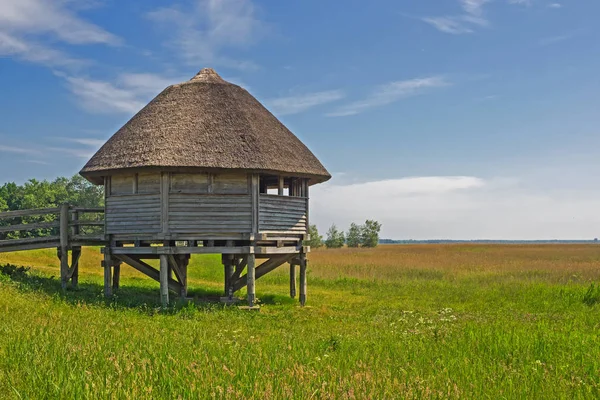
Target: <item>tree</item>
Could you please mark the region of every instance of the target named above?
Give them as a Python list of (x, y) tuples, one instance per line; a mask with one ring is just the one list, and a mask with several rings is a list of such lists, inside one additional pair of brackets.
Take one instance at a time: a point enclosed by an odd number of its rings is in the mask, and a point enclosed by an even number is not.
[(318, 248), (323, 246), (323, 238), (319, 233), (316, 225), (309, 225), (308, 233), (310, 237), (310, 239), (304, 241), (304, 245), (309, 246), (313, 248)]
[(362, 235), (363, 227), (358, 225), (355, 223), (351, 223), (351, 224), (346, 236), (346, 242), (349, 248), (350, 247), (355, 248), (359, 247), (362, 241)]
[(379, 235), (382, 225), (378, 222), (374, 220), (366, 220), (365, 224), (362, 226), (361, 239), (361, 243), (363, 247), (370, 247), (372, 248), (377, 246), (379, 242)]
[(326, 248), (340, 248), (344, 246), (345, 240), (344, 232), (338, 230), (334, 223), (327, 232), (327, 238), (325, 242)]

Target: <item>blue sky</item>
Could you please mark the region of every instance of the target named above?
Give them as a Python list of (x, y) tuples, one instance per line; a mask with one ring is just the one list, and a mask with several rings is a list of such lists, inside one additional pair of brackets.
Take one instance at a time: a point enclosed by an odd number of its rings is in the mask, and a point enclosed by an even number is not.
[(383, 223), (383, 236), (395, 238), (498, 238), (508, 239), (559, 238), (593, 238), (600, 235), (599, 140), (600, 46), (599, 1), (520, 0), (318, 1), (199, 0), (126, 2), (113, 0), (0, 0), (0, 182), (74, 175), (96, 149), (146, 103), (168, 85), (191, 78), (201, 67), (214, 67), (223, 77), (248, 89), (306, 143), (335, 176), (329, 183), (313, 187), (311, 216), (323, 231), (333, 222), (344, 228), (351, 222), (374, 217)]

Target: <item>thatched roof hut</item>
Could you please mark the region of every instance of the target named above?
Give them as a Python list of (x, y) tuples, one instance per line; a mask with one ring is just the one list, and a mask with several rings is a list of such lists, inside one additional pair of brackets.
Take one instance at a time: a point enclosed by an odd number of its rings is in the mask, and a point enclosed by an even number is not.
[(205, 68), (189, 81), (169, 86), (140, 111), (103, 145), (81, 170), (80, 174), (98, 185), (103, 182), (102, 177), (121, 170), (154, 169), (173, 171), (185, 169), (213, 170), (236, 169), (275, 174), (281, 173), (308, 178), (311, 185), (330, 179), (330, 174), (306, 146), (258, 101), (244, 89), (224, 80), (212, 69)]
[[(206, 253), (221, 253), (225, 271), (225, 294), (230, 301), (234, 292), (247, 285), (249, 305), (255, 304), (254, 280), (285, 263), (290, 263), (291, 295), (295, 296), (295, 264), (300, 266), (300, 300), (303, 305), (306, 298), (306, 254), (310, 249), (302, 244), (308, 237), (309, 186), (329, 179), (330, 175), (308, 148), (249, 93), (239, 86), (226, 82), (213, 69), (204, 69), (191, 80), (168, 87), (141, 110), (104, 144), (80, 172), (86, 179), (105, 186), (105, 236), (107, 245), (104, 250), (105, 292), (108, 296), (118, 286), (120, 263), (127, 263), (141, 272), (160, 281), (163, 304), (168, 303), (169, 290), (174, 290), (185, 296), (187, 292), (187, 265), (191, 254)], [(159, 257), (160, 272), (143, 261)], [(254, 264), (257, 257), (267, 260), (258, 267)], [(247, 271), (245, 276), (240, 275), (245, 267)], [(170, 278), (174, 271), (177, 281)]]

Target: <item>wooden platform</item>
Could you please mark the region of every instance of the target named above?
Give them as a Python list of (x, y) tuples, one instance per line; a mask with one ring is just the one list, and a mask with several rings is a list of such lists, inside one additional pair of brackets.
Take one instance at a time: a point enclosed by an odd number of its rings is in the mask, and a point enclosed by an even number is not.
[[(311, 249), (301, 243), (309, 236), (277, 232), (251, 233), (233, 237), (219, 233), (205, 232), (201, 234), (146, 236), (146, 239), (105, 234), (104, 208), (76, 208), (66, 204), (56, 208), (11, 211), (0, 213), (0, 234), (7, 236), (0, 241), (0, 252), (9, 252), (49, 248), (56, 248), (61, 264), (61, 283), (64, 290), (70, 281), (73, 287), (78, 286), (79, 270), (78, 266), (82, 246), (100, 246), (104, 255), (103, 263), (105, 295), (110, 296), (120, 287), (120, 265), (126, 264), (160, 283), (161, 300), (164, 307), (168, 305), (170, 292), (174, 292), (183, 298), (187, 297), (187, 268), (192, 254), (221, 254), (224, 268), (224, 302), (232, 302), (234, 293), (246, 287), (248, 295), (248, 305), (252, 310), (255, 305), (255, 281), (286, 263), (290, 264), (290, 297), (296, 297), (296, 265), (300, 266), (300, 303), (304, 305), (306, 298), (306, 255)], [(143, 260), (160, 259), (160, 268), (156, 269)], [(263, 261), (258, 266), (256, 261)]]

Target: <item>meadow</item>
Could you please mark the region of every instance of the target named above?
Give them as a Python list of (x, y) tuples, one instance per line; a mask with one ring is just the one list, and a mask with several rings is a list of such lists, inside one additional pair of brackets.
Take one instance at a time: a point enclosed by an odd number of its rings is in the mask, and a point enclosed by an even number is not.
[(459, 245), (382, 245), (374, 249), (317, 250), (310, 253), (307, 306), (302, 308), (288, 294), (288, 268), (283, 267), (257, 281), (257, 294), (262, 303), (260, 313), (218, 304), (223, 274), (219, 256), (193, 256), (189, 270), (190, 302), (178, 302), (165, 311), (159, 308), (158, 284), (123, 266), (120, 292), (110, 300), (103, 299), (99, 248), (86, 248), (81, 259), (80, 288), (61, 293), (55, 250), (0, 254), (0, 264), (32, 266), (26, 273), (3, 266), (0, 272), (0, 398), (154, 398), (185, 399), (208, 398), (246, 399), (295, 398), (377, 399), (396, 398), (600, 398), (600, 289), (594, 284), (600, 281), (600, 245)]

